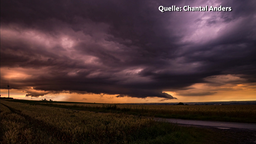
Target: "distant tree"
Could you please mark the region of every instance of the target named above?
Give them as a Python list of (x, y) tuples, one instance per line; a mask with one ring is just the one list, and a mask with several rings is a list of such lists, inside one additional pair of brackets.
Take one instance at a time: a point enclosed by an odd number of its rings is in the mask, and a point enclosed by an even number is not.
[(176, 105), (184, 105), (184, 103), (180, 102)]
[(43, 101), (47, 101), (45, 97), (44, 99), (41, 100)]

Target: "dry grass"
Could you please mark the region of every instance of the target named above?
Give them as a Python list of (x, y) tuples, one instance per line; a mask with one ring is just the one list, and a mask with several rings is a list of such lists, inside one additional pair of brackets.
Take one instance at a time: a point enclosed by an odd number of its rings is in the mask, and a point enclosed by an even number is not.
[(86, 104), (64, 103), (52, 103), (49, 105), (49, 103), (44, 103), (44, 105), (55, 106), (58, 107), (74, 109), (94, 111), (105, 112), (124, 113), (138, 115), (161, 117), (170, 118), (194, 119), (203, 120), (229, 121), (238, 122), (245, 122), (256, 123), (256, 105), (128, 105), (116, 104), (118, 105), (110, 104)]
[[(72, 105), (68, 106), (65, 109), (56, 107), (50, 107), (45, 105), (21, 103), (17, 102), (1, 100), (0, 104), (1, 112), (0, 116), (1, 136), (0, 143), (7, 144), (32, 143), (52, 143), (56, 144), (61, 143), (98, 143), (102, 144), (107, 143), (180, 143), (197, 143), (201, 144), (208, 143), (234, 143), (235, 141), (221, 136), (224, 134), (208, 129), (186, 127), (182, 127), (174, 124), (156, 122), (149, 118), (139, 116), (114, 113), (104, 113), (74, 110)], [(110, 105), (105, 105), (101, 108), (113, 110), (119, 110), (120, 106)], [(141, 107), (130, 108), (138, 111)], [(122, 105), (125, 109), (130, 106)], [(147, 109), (143, 106), (143, 110)], [(220, 139), (216, 139), (216, 137), (220, 137)]]

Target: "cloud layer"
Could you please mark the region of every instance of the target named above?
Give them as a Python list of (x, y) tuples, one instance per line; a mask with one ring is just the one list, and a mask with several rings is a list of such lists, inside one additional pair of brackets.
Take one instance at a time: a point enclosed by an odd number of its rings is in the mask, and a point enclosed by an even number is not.
[[(39, 96), (49, 93), (56, 93), (66, 91), (78, 93), (115, 94), (119, 97), (126, 96), (142, 98), (149, 97), (157, 97), (173, 99), (172, 95), (162, 92), (167, 90), (174, 91), (190, 89), (192, 84), (201, 83), (216, 84), (211, 77), (221, 75), (233, 75), (242, 79), (244, 83), (252, 84), (256, 82), (256, 12), (255, 8), (256, 2), (252, 0), (244, 2), (232, 1), (189, 1), (146, 1), (128, 2), (111, 0), (107, 1), (81, 1), (59, 0), (55, 1), (45, 0), (34, 1), (30, 0), (19, 1), (15, 0), (3, 0), (1, 6), (1, 73), (2, 89), (9, 81), (14, 89), (25, 89), (33, 86), (35, 90), (46, 91), (38, 93), (28, 91), (28, 96)], [(233, 12), (170, 12), (162, 13), (158, 11), (159, 4), (168, 6), (175, 5), (182, 6), (187, 5), (196, 6), (215, 5), (232, 6)], [(185, 96), (198, 96), (211, 95), (217, 92), (189, 92), (184, 91), (180, 93)], [(233, 80), (228, 83), (235, 83)]]

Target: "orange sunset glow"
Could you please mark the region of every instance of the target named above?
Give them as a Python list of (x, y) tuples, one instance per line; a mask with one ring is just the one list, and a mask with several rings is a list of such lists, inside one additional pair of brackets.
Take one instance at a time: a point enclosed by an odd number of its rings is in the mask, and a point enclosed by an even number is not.
[[(237, 84), (231, 84), (227, 83), (234, 80), (243, 82), (244, 80), (237, 76), (231, 75), (221, 75), (221, 76), (205, 78), (209, 81), (213, 81), (219, 84), (217, 85), (205, 83), (197, 83), (190, 86), (185, 90), (169, 91), (162, 91), (178, 99), (169, 99), (156, 97), (136, 98), (127, 96), (119, 97), (118, 98), (118, 94), (111, 94), (113, 95), (103, 93), (99, 94), (95, 94), (91, 93), (83, 94), (74, 93), (66, 91), (56, 93), (52, 93), (48, 91), (37, 90), (32, 87), (17, 89), (11, 88), (10, 91), (11, 97), (18, 99), (36, 100), (40, 100), (44, 98), (49, 99), (56, 101), (68, 101), (79, 102), (102, 103), (161, 103), (192, 102), (202, 102), (225, 101), (255, 101), (256, 89), (256, 84), (246, 84), (241, 83)], [(32, 71), (36, 73), (42, 72), (41, 70), (31, 69), (24, 69), (20, 68), (16, 69), (11, 69), (4, 68), (2, 71), (2, 76), (10, 81), (18, 83), (22, 80), (26, 79), (30, 79), (34, 76), (28, 74)], [(1, 97), (8, 97), (8, 89), (1, 89)], [(212, 94), (208, 96), (201, 96), (199, 95), (208, 92), (212, 92)], [(28, 94), (34, 94), (38, 96), (32, 96)]]

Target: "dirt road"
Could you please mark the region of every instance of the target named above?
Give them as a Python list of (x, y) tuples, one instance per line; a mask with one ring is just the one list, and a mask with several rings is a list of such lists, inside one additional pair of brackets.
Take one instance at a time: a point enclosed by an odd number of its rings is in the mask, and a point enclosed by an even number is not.
[(185, 125), (203, 126), (208, 127), (214, 127), (220, 129), (232, 129), (230, 128), (243, 129), (252, 130), (256, 131), (256, 124), (250, 123), (244, 123), (230, 122), (226, 122), (210, 121), (193, 120), (174, 119), (166, 118), (155, 118), (155, 120), (159, 121), (163, 121), (167, 122), (180, 124)]

